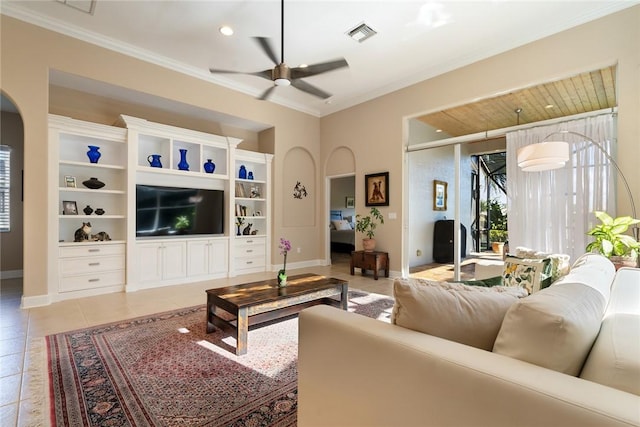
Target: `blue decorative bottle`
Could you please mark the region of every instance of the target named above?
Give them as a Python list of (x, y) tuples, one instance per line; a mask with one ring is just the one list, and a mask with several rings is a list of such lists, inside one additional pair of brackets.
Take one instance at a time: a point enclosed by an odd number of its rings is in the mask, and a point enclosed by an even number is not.
[(241, 165), (239, 171), (239, 176), (237, 176), (241, 179), (246, 179), (247, 177), (247, 171), (245, 166), (243, 165)]
[(87, 155), (91, 163), (97, 163), (101, 156), (101, 153), (98, 151), (100, 147), (96, 146), (88, 145), (89, 150), (87, 153)]
[(203, 167), (206, 173), (213, 173), (215, 169), (216, 164), (212, 162), (212, 159), (207, 159), (207, 162), (204, 163)]
[(253, 172), (249, 171), (251, 172), (248, 172), (248, 178), (249, 180), (253, 180), (254, 178)]
[(189, 165), (186, 160), (187, 149), (179, 149), (180, 155), (180, 161), (178, 164), (178, 169), (188, 171), (189, 169)]

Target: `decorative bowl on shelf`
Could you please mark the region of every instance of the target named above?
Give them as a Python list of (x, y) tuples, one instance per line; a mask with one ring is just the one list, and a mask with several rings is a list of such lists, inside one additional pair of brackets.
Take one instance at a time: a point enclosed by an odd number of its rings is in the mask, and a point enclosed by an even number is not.
[(92, 177), (88, 180), (83, 181), (83, 185), (90, 189), (99, 189), (105, 186), (105, 183), (101, 182), (101, 181), (94, 177)]
[(105, 213), (104, 209), (100, 208), (97, 208), (94, 213), (97, 215), (103, 215)]

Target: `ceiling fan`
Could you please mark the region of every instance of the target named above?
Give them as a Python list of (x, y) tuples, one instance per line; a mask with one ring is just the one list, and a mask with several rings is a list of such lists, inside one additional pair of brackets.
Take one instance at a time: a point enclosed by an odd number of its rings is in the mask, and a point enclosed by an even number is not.
[(273, 81), (274, 85), (265, 90), (258, 99), (265, 100), (269, 97), (277, 86), (292, 86), (304, 92), (323, 99), (327, 99), (333, 95), (306, 82), (301, 79), (345, 67), (349, 67), (347, 61), (343, 58), (317, 64), (301, 67), (289, 68), (284, 61), (284, 0), (281, 0), (281, 60), (278, 62), (270, 41), (267, 37), (253, 37), (257, 42), (263, 51), (275, 64), (275, 68), (256, 72), (243, 72), (210, 68), (211, 73), (241, 74), (252, 75), (264, 78)]

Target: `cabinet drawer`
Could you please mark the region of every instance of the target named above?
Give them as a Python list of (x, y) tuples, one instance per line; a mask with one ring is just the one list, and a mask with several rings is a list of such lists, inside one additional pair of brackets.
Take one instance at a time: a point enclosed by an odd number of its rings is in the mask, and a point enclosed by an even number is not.
[(239, 257), (249, 257), (260, 256), (264, 257), (266, 250), (264, 242), (260, 245), (244, 245), (236, 246), (234, 256)]
[(70, 246), (60, 247), (59, 250), (59, 256), (63, 258), (84, 257), (82, 256), (93, 257), (107, 255), (125, 255), (125, 244), (97, 244), (95, 245)]
[(109, 286), (123, 285), (125, 282), (125, 273), (123, 269), (118, 271), (102, 272), (94, 274), (87, 274), (65, 277), (61, 277), (59, 282), (60, 292), (65, 292), (91, 289)]
[(116, 255), (114, 256), (104, 256), (72, 258), (64, 258), (60, 260), (60, 274), (64, 276), (96, 272), (99, 272), (124, 269), (125, 265), (125, 259), (124, 255)]
[(247, 246), (264, 246), (266, 241), (264, 237), (261, 237), (254, 236), (250, 237), (236, 238), (234, 244), (236, 247)]
[(235, 270), (251, 269), (258, 268), (264, 268), (265, 264), (265, 260), (264, 256), (256, 256), (252, 257), (248, 257), (236, 258), (234, 261), (234, 266)]

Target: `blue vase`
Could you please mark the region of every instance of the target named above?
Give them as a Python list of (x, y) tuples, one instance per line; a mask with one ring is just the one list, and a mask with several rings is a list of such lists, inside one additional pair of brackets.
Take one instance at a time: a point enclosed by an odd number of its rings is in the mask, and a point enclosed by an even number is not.
[(248, 178), (249, 180), (253, 180), (254, 178), (253, 172), (249, 171), (251, 172), (248, 172)]
[(91, 163), (97, 163), (101, 156), (101, 153), (98, 151), (100, 147), (96, 146), (90, 146), (92, 145), (88, 146), (89, 150), (87, 153), (87, 155)]
[(186, 160), (187, 149), (179, 149), (180, 155), (180, 161), (178, 164), (178, 169), (188, 171), (189, 169), (189, 165)]
[(149, 156), (148, 157), (147, 159), (151, 167), (162, 168), (162, 164), (160, 160), (161, 156), (162, 155), (157, 154), (153, 154)]
[(215, 163), (212, 162), (212, 159), (207, 159), (207, 163), (206, 161), (203, 166), (206, 173), (213, 173), (215, 169)]
[(237, 176), (241, 179), (246, 179), (247, 177), (247, 171), (245, 166), (243, 165), (241, 165), (239, 171), (239, 176)]

